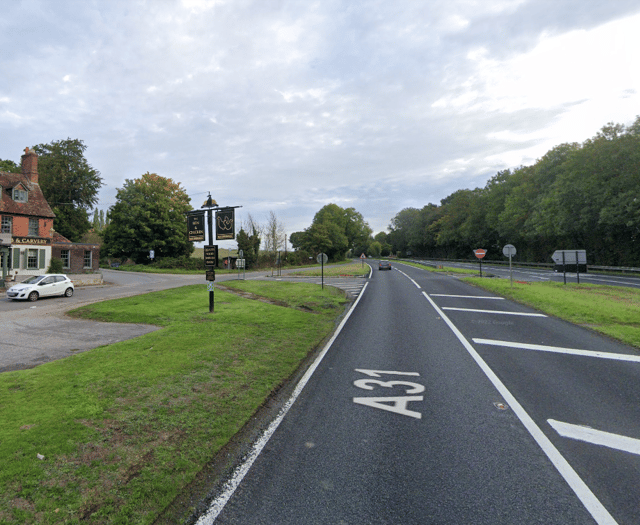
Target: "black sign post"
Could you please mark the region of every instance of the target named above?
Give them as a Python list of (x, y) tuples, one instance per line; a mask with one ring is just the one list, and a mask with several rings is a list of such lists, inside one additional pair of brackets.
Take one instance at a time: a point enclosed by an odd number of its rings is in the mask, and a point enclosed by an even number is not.
[(209, 194), (207, 199), (199, 210), (187, 213), (188, 235), (188, 240), (194, 242), (201, 241), (205, 241), (205, 212), (206, 214), (206, 224), (208, 232), (209, 244), (204, 246), (204, 256), (206, 271), (206, 279), (208, 283), (209, 299), (209, 312), (214, 314), (214, 290), (215, 272), (218, 262), (218, 246), (212, 244), (214, 239), (213, 226), (213, 218), (214, 210), (216, 213), (216, 239), (235, 239), (234, 218), (234, 210), (241, 206), (228, 207), (220, 208), (217, 203)]

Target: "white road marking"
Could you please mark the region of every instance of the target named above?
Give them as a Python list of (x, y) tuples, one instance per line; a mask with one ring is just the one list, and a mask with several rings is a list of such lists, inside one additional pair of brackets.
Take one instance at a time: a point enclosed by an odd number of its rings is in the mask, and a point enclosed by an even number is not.
[(376, 370), (362, 369), (355, 369), (356, 372), (362, 373), (371, 377), (380, 377), (383, 375), (396, 375), (415, 376), (419, 376), (419, 372), (411, 372), (389, 371)]
[(564, 354), (608, 359), (621, 361), (640, 362), (640, 356), (585, 350), (532, 344), (530, 344), (506, 341), (502, 341), (486, 339), (474, 338), (473, 342), (477, 344), (489, 345), (523, 349)]
[(446, 307), (442, 307), (443, 310), (464, 311), (469, 312), (494, 314), (507, 315), (526, 316), (531, 317), (547, 317), (546, 315), (538, 313), (523, 313), (519, 312), (499, 311), (492, 310), (470, 309), (464, 308)]
[(482, 296), (461, 295), (445, 294), (429, 294), (433, 297), (441, 297), (462, 298), (479, 299), (500, 300), (504, 300), (504, 297)]
[(598, 525), (617, 525), (617, 523), (607, 510), (561, 454), (492, 370), (475, 350), (471, 344), (433, 300), (430, 296), (423, 291), (422, 293), (436, 311), (442, 318), (501, 395), (504, 400), (510, 407), (559, 472), (594, 519)]
[(564, 437), (610, 448), (638, 455), (640, 455), (640, 440), (603, 431), (584, 426), (576, 425), (549, 419), (548, 422), (556, 431), (560, 435)]
[(402, 271), (396, 268), (395, 269), (409, 280), (419, 289), (421, 289), (421, 286), (413, 279), (408, 275)]
[(206, 513), (200, 516), (195, 525), (212, 525), (236, 490), (267, 443), (296, 400), (341, 331), (362, 297), (369, 282), (366, 282), (361, 293), (341, 322), (331, 338), (296, 386), (291, 396), (283, 406), (278, 415), (270, 424), (264, 432), (254, 443), (244, 462), (236, 468), (231, 477), (225, 484), (221, 493), (211, 503)]
[(404, 396), (402, 397), (367, 397), (353, 398), (353, 402), (359, 404), (396, 413), (418, 419), (422, 419), (422, 413), (410, 410), (407, 407), (408, 403), (414, 401), (424, 401), (424, 396)]

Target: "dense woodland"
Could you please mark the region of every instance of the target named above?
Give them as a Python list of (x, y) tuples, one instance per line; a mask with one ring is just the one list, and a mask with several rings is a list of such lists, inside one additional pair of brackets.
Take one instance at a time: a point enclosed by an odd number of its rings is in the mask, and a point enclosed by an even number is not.
[(550, 255), (557, 249), (586, 249), (589, 265), (640, 266), (640, 116), (631, 126), (609, 123), (594, 137), (582, 143), (561, 144), (548, 152), (533, 165), (497, 172), (483, 188), (458, 190), (441, 201), (440, 205), (428, 204), (421, 209), (405, 208), (392, 219), (388, 235), (376, 235), (376, 240), (381, 241), (395, 254), (441, 258), (473, 258), (473, 248), (488, 249), (487, 259), (502, 259), (502, 246), (513, 243), (517, 249), (517, 260), (532, 262), (551, 262)]

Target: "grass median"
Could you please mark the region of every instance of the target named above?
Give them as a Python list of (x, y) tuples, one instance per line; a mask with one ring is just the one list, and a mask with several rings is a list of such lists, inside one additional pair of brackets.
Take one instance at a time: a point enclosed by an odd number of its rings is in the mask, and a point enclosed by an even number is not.
[(270, 396), (328, 336), (346, 307), (344, 293), (332, 287), (283, 282), (236, 281), (223, 283), (243, 295), (215, 289), (216, 313), (208, 313), (208, 295), (204, 284), (90, 305), (73, 312), (76, 317), (106, 321), (160, 325), (164, 329), (121, 343), (105, 346), (31, 369), (0, 374), (0, 408), (2, 415), (0, 430), (0, 524), (104, 523), (153, 523), (158, 516)]
[(333, 265), (325, 265), (324, 268), (317, 267), (307, 270), (303, 270), (291, 273), (290, 275), (300, 276), (320, 277), (323, 273), (325, 277), (355, 277), (368, 276), (370, 272), (370, 268), (368, 264), (364, 264), (361, 262), (354, 263)]
[(508, 279), (464, 278), (463, 280), (477, 286), (573, 323), (590, 328), (632, 346), (640, 348), (640, 290), (622, 287), (584, 284), (567, 284), (548, 282), (525, 283), (514, 282), (512, 287)]

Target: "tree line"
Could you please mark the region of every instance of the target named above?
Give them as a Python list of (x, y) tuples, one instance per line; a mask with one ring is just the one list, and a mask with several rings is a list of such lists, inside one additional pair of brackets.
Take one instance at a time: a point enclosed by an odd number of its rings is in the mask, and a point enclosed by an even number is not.
[(441, 258), (473, 258), (472, 249), (487, 248), (487, 258), (502, 259), (502, 247), (507, 243), (517, 246), (517, 259), (532, 262), (550, 262), (550, 255), (557, 249), (586, 249), (589, 265), (637, 266), (640, 261), (640, 116), (631, 126), (609, 123), (593, 137), (582, 143), (565, 143), (553, 148), (531, 166), (523, 166), (498, 172), (482, 188), (458, 190), (442, 200), (439, 205), (429, 203), (422, 208), (404, 208), (392, 220), (387, 234), (376, 238), (388, 246), (394, 254)]

